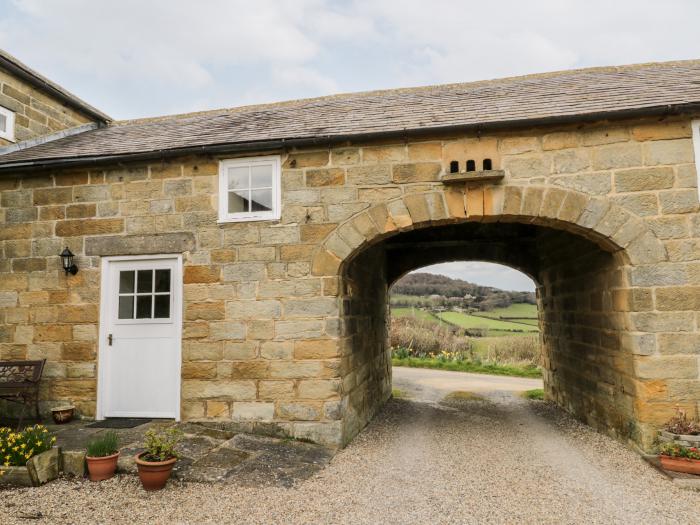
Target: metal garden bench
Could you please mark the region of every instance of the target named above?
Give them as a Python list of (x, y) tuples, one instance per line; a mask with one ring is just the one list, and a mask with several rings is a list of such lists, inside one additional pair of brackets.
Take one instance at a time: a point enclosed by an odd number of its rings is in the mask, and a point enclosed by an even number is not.
[(27, 406), (34, 405), (36, 416), (38, 420), (40, 419), (39, 408), (39, 385), (46, 359), (41, 360), (7, 361), (0, 361), (0, 399), (24, 405), (19, 419), (18, 428), (21, 428), (21, 426)]

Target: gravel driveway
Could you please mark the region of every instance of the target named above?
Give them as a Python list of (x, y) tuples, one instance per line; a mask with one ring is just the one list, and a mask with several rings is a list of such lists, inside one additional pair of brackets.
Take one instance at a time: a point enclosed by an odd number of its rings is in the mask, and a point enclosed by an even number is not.
[[(329, 467), (291, 489), (275, 486), (247, 487), (236, 485), (170, 484), (164, 492), (149, 495), (140, 489), (137, 478), (125, 476), (101, 483), (59, 481), (40, 488), (0, 492), (0, 515), (3, 523), (98, 523), (203, 523), (558, 523), (698, 523), (700, 519), (700, 493), (677, 488), (635, 454), (618, 443), (576, 423), (551, 406), (507, 393), (508, 385), (501, 382), (494, 392), (479, 388), (481, 398), (449, 401), (402, 399), (392, 400), (372, 424), (332, 461)], [(405, 384), (406, 376), (398, 369), (396, 383)]]

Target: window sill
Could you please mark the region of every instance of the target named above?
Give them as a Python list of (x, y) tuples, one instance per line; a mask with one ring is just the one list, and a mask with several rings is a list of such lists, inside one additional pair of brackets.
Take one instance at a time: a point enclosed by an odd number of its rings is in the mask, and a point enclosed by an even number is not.
[(232, 224), (250, 222), (272, 222), (279, 221), (281, 217), (275, 216), (267, 216), (263, 217), (257, 216), (259, 217), (244, 217), (229, 219), (218, 219), (216, 224), (221, 225)]

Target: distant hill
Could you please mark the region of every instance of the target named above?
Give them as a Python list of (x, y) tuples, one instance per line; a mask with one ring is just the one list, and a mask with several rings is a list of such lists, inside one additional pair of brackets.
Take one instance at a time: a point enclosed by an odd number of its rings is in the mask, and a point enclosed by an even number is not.
[(503, 308), (517, 303), (536, 304), (536, 297), (534, 292), (505, 291), (494, 287), (482, 286), (459, 279), (455, 279), (445, 276), (426, 273), (413, 273), (407, 275), (395, 283), (392, 289), (392, 295), (425, 296), (437, 295), (446, 298), (462, 298), (465, 306), (475, 307), (481, 310), (487, 310), (495, 308)]

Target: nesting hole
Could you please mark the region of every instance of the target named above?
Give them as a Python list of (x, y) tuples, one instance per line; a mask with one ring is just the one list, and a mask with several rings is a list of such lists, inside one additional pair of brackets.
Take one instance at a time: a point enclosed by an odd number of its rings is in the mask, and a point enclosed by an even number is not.
[(459, 165), (458, 161), (454, 160), (450, 162), (450, 173), (458, 173), (459, 171)]
[(487, 158), (483, 160), (483, 171), (492, 170), (492, 160), (489, 158)]
[(476, 171), (476, 164), (474, 160), (467, 160), (466, 166), (466, 170), (467, 172), (471, 172)]

